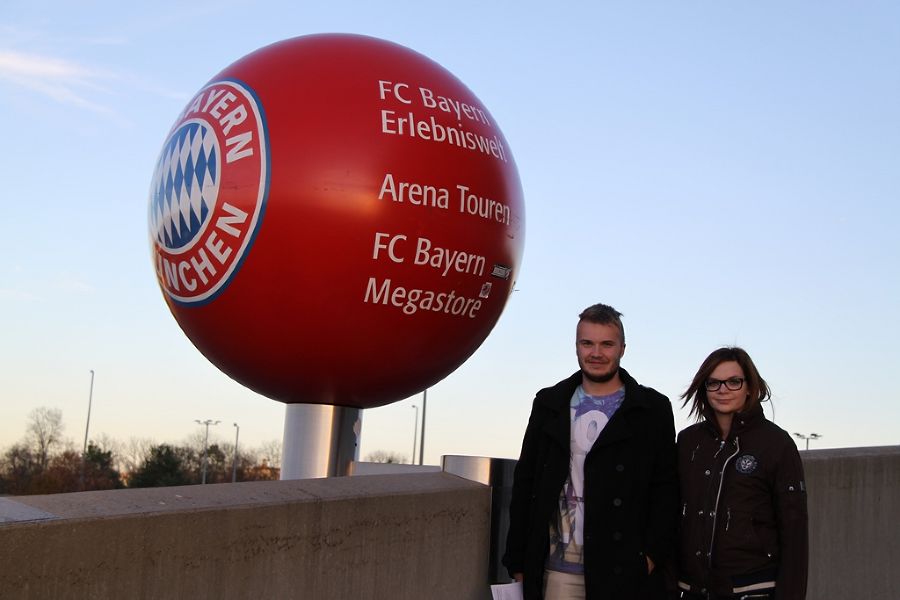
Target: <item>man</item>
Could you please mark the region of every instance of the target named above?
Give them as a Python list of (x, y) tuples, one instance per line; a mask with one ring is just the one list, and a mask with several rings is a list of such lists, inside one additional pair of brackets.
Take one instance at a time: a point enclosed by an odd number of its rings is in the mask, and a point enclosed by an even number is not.
[(674, 550), (677, 522), (679, 516), (674, 423), (670, 401), (660, 393), (638, 384), (619, 364), (626, 346), (620, 313), (610, 306), (597, 304), (581, 312), (576, 332), (576, 349), (580, 370), (570, 377), (537, 393), (516, 467), (510, 509), (510, 527), (503, 562), (513, 578), (523, 582), (525, 600), (629, 600), (667, 597), (660, 567)]

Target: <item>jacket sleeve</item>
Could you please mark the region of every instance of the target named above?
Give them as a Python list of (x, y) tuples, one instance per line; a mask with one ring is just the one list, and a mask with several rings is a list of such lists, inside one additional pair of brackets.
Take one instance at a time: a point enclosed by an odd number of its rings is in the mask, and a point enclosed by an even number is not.
[(776, 473), (773, 492), (779, 541), (780, 560), (776, 586), (776, 599), (781, 600), (802, 600), (806, 598), (808, 560), (808, 525), (807, 500), (802, 462), (795, 444), (790, 438), (786, 438)]
[(512, 577), (514, 573), (523, 573), (525, 569), (525, 554), (528, 537), (528, 524), (534, 496), (535, 475), (539, 441), (539, 410), (535, 399), (524, 436), (520, 455), (514, 471), (513, 484), (509, 511), (510, 523), (502, 562)]
[(674, 419), (671, 404), (667, 397), (661, 396), (664, 407), (660, 410), (657, 437), (650, 485), (649, 518), (646, 553), (658, 567), (662, 567), (674, 554), (677, 533), (679, 496), (677, 472), (677, 453), (676, 449)]

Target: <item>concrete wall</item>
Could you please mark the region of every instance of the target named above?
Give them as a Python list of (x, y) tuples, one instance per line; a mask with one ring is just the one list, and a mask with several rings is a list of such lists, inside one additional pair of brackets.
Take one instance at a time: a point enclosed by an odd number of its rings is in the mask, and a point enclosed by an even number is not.
[(363, 462), (355, 461), (350, 464), (349, 474), (354, 476), (369, 475), (403, 474), (418, 473), (439, 472), (443, 471), (439, 465), (416, 465), (397, 463), (383, 463)]
[(365, 599), (413, 599), (482, 600), (486, 597), (491, 489), (444, 473), (411, 474), (94, 492), (0, 499), (0, 553), (0, 598), (242, 599), (246, 598)]
[[(293, 481), (246, 483), (8, 498), (0, 498), (0, 598), (132, 598), (283, 598), (377, 600), (483, 600), (488, 597), (491, 488), (444, 473), (417, 473)], [(806, 469), (810, 517), (810, 567), (809, 600), (900, 600), (900, 570), (895, 567), (900, 556), (900, 446), (800, 452)]]
[(801, 451), (807, 482), (810, 525), (810, 545), (809, 600), (900, 600), (900, 514), (900, 446)]

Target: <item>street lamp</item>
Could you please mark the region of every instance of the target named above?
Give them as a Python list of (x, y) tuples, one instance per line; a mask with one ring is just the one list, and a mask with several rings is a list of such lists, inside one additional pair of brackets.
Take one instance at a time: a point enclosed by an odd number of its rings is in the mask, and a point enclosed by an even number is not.
[(236, 429), (235, 441), (233, 462), (232, 477), (232, 483), (236, 482), (236, 478), (238, 455), (238, 446), (239, 432), (240, 428), (237, 423), (232, 423)]
[(89, 392), (89, 401), (85, 433), (83, 448), (80, 483), (80, 487), (82, 491), (84, 491), (86, 463), (86, 453), (87, 447), (89, 426), (90, 420), (92, 400), (92, 393), (95, 375), (94, 370), (90, 370), (91, 378)]
[(798, 438), (806, 441), (806, 445), (805, 449), (809, 451), (809, 439), (816, 440), (824, 436), (820, 434), (816, 433), (810, 433), (809, 435), (805, 435), (801, 433), (796, 433), (796, 432), (792, 434)]
[(422, 422), (421, 435), (419, 450), (419, 465), (423, 465), (424, 448), (425, 434), (425, 424), (427, 404), (427, 388), (423, 392)]
[(410, 464), (415, 464), (415, 454), (416, 444), (418, 433), (418, 405), (411, 405), (415, 410), (414, 432), (413, 441), (413, 447), (412, 451)]
[(195, 422), (200, 425), (205, 425), (205, 434), (202, 465), (202, 484), (206, 483), (208, 457), (208, 441), (209, 425), (217, 425), (221, 422), (219, 420), (214, 421), (209, 419), (205, 421), (195, 420)]

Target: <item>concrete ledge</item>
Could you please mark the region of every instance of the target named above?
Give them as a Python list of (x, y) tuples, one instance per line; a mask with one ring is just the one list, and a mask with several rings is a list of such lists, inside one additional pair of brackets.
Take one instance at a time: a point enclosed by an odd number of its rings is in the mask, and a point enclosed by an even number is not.
[(900, 572), (895, 567), (895, 561), (900, 554), (900, 446), (801, 451), (807, 481), (810, 527), (810, 564), (808, 598), (812, 600), (845, 600), (851, 598), (870, 600), (897, 600), (900, 596)]
[(481, 600), (486, 597), (491, 495), (490, 488), (443, 473), (430, 473), (194, 486), (8, 498), (0, 510), (8, 520), (0, 526), (0, 598), (204, 598), (415, 599)]
[[(261, 598), (433, 600), (483, 600), (488, 597), (491, 488), (441, 472), (94, 492), (0, 499), (0, 598), (138, 598)], [(896, 600), (900, 595), (900, 572), (893, 567), (900, 548), (900, 446), (801, 451), (806, 472), (810, 515), (810, 600)]]

